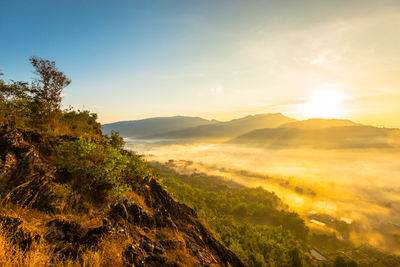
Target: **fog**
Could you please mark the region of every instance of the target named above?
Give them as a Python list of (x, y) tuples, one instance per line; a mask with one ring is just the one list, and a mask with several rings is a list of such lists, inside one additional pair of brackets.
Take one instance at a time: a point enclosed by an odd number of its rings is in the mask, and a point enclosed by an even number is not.
[[(350, 240), (356, 245), (369, 244), (387, 251), (400, 253), (400, 149), (364, 149), (352, 150), (348, 149), (336, 150), (308, 149), (264, 149), (222, 144), (198, 144), (192, 145), (162, 144), (158, 142), (148, 143), (137, 140), (127, 140), (127, 146), (145, 156), (147, 160), (165, 162), (172, 159), (176, 162), (176, 169), (180, 172), (186, 173), (201, 172), (214, 175), (218, 175), (250, 187), (262, 186), (266, 189), (274, 192), (292, 209), (301, 214), (312, 231), (320, 233), (336, 233), (339, 239), (344, 238)], [(316, 219), (315, 214), (325, 214), (349, 224), (349, 233), (342, 233)]]

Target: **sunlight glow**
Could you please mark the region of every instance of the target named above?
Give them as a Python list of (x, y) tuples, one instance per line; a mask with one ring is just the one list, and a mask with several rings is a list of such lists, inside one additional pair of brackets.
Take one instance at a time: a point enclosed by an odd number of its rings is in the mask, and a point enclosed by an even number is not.
[(339, 118), (343, 115), (343, 109), (341, 104), (344, 99), (343, 95), (336, 91), (330, 90), (319, 90), (314, 92), (314, 93), (308, 102), (302, 105), (301, 109), (304, 114), (309, 118), (322, 118), (326, 119)]

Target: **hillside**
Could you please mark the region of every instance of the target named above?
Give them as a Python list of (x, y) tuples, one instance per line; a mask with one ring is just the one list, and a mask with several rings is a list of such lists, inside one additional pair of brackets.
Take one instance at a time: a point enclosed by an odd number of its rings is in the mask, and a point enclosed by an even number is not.
[[(196, 164), (190, 161), (177, 160), (171, 160), (165, 163), (155, 162), (149, 162), (160, 174), (159, 181), (168, 192), (181, 202), (193, 207), (215, 232), (222, 242), (239, 256), (247, 266), (331, 266), (335, 267), (348, 266), (394, 267), (400, 265), (400, 257), (392, 255), (373, 246), (353, 244), (350, 233), (362, 226), (356, 222), (348, 224), (327, 214), (314, 213), (304, 217), (292, 211), (288, 205), (273, 192), (268, 191), (261, 187), (254, 188), (241, 185), (229, 179), (200, 172), (195, 169)], [(315, 219), (336, 230), (336, 234), (311, 227), (305, 222)], [(194, 170), (193, 174), (188, 170)]]
[(111, 130), (118, 131), (121, 136), (139, 138), (145, 136), (155, 135), (165, 133), (171, 131), (175, 131), (187, 128), (210, 124), (216, 122), (197, 117), (173, 116), (175, 117), (160, 117), (144, 119), (140, 120), (124, 121), (106, 124), (104, 124), (102, 129), (104, 133), (109, 134)]
[(278, 127), (283, 124), (295, 121), (295, 120), (285, 116), (280, 113), (274, 114), (265, 114), (251, 115), (241, 118), (225, 122), (218, 122), (211, 124), (194, 127), (165, 133), (156, 135), (148, 136), (145, 138), (151, 139), (155, 138), (172, 139), (227, 139), (232, 138), (253, 130), (263, 128), (273, 128)]
[(253, 131), (240, 136), (229, 141), (228, 143), (246, 145), (269, 148), (355, 148), (384, 148), (399, 147), (400, 143), (400, 129), (379, 128), (370, 126), (342, 126), (322, 128), (318, 127), (307, 127), (309, 123), (307, 121), (306, 125), (296, 124), (273, 129), (266, 128)]
[[(124, 139), (114, 132), (109, 136), (103, 134), (96, 114), (87, 111), (61, 110), (62, 91), (72, 81), (58, 70), (53, 61), (32, 57), (31, 62), (37, 75), (34, 83), (0, 81), (0, 266), (195, 266), (244, 266), (238, 257), (224, 246), (200, 220), (194, 210), (174, 200), (156, 180), (156, 174), (136, 152), (124, 150)], [(185, 120), (190, 125), (206, 122), (201, 119), (175, 117), (172, 124), (179, 125)], [(156, 119), (153, 124), (161, 123)]]
[(249, 188), (216, 176), (209, 176), (204, 173), (196, 173), (185, 175), (175, 172), (175, 167), (183, 162), (171, 161), (164, 164), (157, 162), (149, 163), (161, 174), (159, 180), (166, 190), (180, 201), (191, 206), (205, 219), (225, 245), (234, 251), (244, 261), (247, 266), (263, 266), (267, 263), (279, 265), (285, 263), (289, 266), (296, 266), (297, 261), (302, 262), (308, 262), (312, 261), (306, 250), (306, 242), (308, 229), (299, 215), (291, 211), (273, 192), (269, 192), (261, 188)]
[[(0, 174), (2, 203), (0, 209), (0, 235), (9, 240), (17, 248), (27, 251), (40, 245), (55, 253), (49, 261), (64, 261), (73, 260), (85, 262), (85, 258), (96, 258), (104, 266), (132, 265), (137, 266), (180, 266), (184, 265), (231, 266), (242, 266), (240, 260), (230, 251), (226, 249), (200, 221), (192, 209), (175, 201), (168, 195), (154, 178), (151, 170), (134, 154), (98, 143), (82, 143), (82, 139), (65, 136), (61, 137), (47, 137), (34, 132), (11, 130), (3, 126), (0, 130)], [(90, 185), (92, 191), (84, 191), (87, 181), (81, 180), (86, 171), (79, 169), (79, 162), (85, 162), (86, 167), (92, 175), (97, 173), (94, 166), (90, 168), (91, 152), (74, 163), (74, 147), (86, 150), (90, 147), (94, 147), (96, 161), (101, 161), (103, 147), (109, 154), (107, 158), (116, 157), (118, 165), (110, 166), (113, 172), (123, 167), (119, 175), (125, 177), (124, 186), (121, 181), (102, 180), (100, 172)], [(105, 161), (98, 171), (112, 163)], [(129, 160), (130, 170), (122, 163)], [(117, 190), (119, 197), (114, 194), (112, 190)], [(63, 161), (63, 153), (69, 156)], [(88, 144), (87, 149), (81, 144)], [(81, 151), (78, 157), (82, 157)]]

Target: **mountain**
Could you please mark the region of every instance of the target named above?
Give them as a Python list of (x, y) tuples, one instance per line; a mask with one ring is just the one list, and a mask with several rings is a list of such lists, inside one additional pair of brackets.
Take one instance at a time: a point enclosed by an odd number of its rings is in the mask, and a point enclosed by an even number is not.
[(279, 127), (280, 125), (295, 121), (295, 119), (289, 118), (279, 113), (273, 114), (263, 114), (251, 115), (241, 118), (225, 122), (216, 122), (211, 124), (203, 125), (165, 133), (146, 137), (149, 139), (155, 138), (174, 139), (227, 139), (235, 137), (256, 129), (265, 128), (272, 128)]
[(215, 120), (208, 120), (198, 117), (175, 116), (173, 117), (158, 117), (139, 120), (125, 121), (116, 122), (103, 125), (103, 131), (105, 134), (109, 134), (111, 130), (118, 131), (122, 137), (134, 137), (139, 138), (143, 136), (147, 136), (165, 133), (171, 131), (175, 131), (191, 127), (194, 127), (202, 125), (212, 124), (216, 122)]
[(360, 125), (356, 123), (349, 120), (339, 119), (309, 119), (307, 120), (297, 121), (284, 124), (280, 127), (287, 128), (297, 128), (307, 130), (315, 129), (319, 129), (333, 127), (355, 126)]
[[(66, 265), (83, 266), (244, 266), (237, 256), (221, 244), (216, 238), (202, 223), (193, 209), (177, 202), (164, 190), (150, 170), (146, 171), (146, 165), (140, 158), (130, 152), (113, 148), (104, 143), (80, 139), (69, 136), (45, 136), (38, 133), (0, 127), (0, 173), (2, 202), (0, 206), (0, 240), (1, 262), (8, 266), (62, 266)], [(122, 196), (111, 195), (103, 199), (96, 193), (117, 185), (103, 179), (106, 172), (95, 170), (107, 164), (114, 164), (110, 171), (121, 168), (122, 159), (134, 161), (119, 179), (123, 179), (129, 188)], [(82, 176), (88, 171), (98, 176), (92, 180), (91, 191), (81, 190), (89, 176), (84, 179), (75, 175), (73, 171), (82, 161), (74, 161), (74, 157), (85, 156), (86, 166), (81, 170)], [(64, 146), (71, 148), (65, 151), (69, 167), (61, 167), (54, 158), (59, 156), (59, 148)], [(88, 149), (73, 151), (76, 147), (91, 143)], [(30, 264), (21, 264), (25, 259)], [(120, 162), (114, 161), (116, 155)], [(111, 152), (104, 158), (106, 151)]]
[[(387, 148), (400, 146), (400, 129), (382, 128), (368, 126), (358, 125), (349, 121), (323, 121), (319, 120), (317, 124), (316, 121), (308, 120), (309, 121), (298, 122), (273, 129), (269, 128), (254, 130), (229, 141), (226, 143), (247, 145), (270, 148), (362, 148)], [(328, 127), (331, 125), (338, 125), (342, 123), (350, 125), (348, 126), (342, 126)]]

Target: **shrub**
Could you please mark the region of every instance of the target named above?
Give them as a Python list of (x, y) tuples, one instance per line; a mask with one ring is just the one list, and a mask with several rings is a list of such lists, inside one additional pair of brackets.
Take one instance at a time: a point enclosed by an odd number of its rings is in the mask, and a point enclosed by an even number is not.
[(74, 136), (90, 137), (91, 138), (98, 137), (102, 135), (101, 128), (101, 124), (97, 122), (97, 113), (91, 113), (85, 109), (84, 111), (78, 110), (79, 111), (72, 110), (64, 111), (61, 121), (62, 126), (66, 128), (64, 133)]
[(113, 147), (121, 149), (124, 147), (125, 143), (125, 140), (124, 142), (123, 137), (119, 136), (119, 132), (112, 130), (111, 131), (111, 136), (109, 137), (106, 135), (107, 138), (109, 138), (110, 143)]
[(124, 179), (126, 172), (131, 161), (129, 157), (121, 153), (119, 149), (115, 148), (108, 143), (102, 144), (94, 142), (90, 139), (79, 138), (56, 147), (57, 157), (57, 166), (65, 170), (71, 174), (73, 178), (72, 185), (73, 189), (84, 195), (89, 196), (93, 200), (102, 201), (109, 195), (115, 195), (119, 196), (128, 189)]

